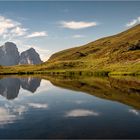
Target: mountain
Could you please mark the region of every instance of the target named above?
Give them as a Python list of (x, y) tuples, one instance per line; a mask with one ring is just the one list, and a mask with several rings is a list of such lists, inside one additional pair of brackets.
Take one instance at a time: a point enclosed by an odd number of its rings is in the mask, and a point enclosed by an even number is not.
[(3, 46), (0, 47), (0, 65), (5, 65), (5, 66), (9, 65), (9, 66), (13, 65), (17, 65), (19, 62), (19, 53), (17, 47), (14, 43), (10, 42), (6, 42)]
[(49, 69), (66, 69), (73, 70), (71, 69), (78, 70), (105, 70), (114, 71), (118, 70), (119, 71), (136, 70), (136, 71), (140, 70), (140, 24), (136, 26), (123, 32), (116, 35), (111, 36), (103, 38), (100, 39), (87, 44), (82, 46), (68, 49), (58, 52), (52, 55), (48, 61), (44, 63), (47, 67)]
[(35, 50), (36, 49), (31, 48), (21, 53), (19, 63), (22, 64), (38, 64), (42, 63), (42, 62), (39, 55)]
[[(140, 24), (116, 35), (111, 36), (99, 39), (85, 45), (64, 50), (56, 53), (51, 56), (48, 61), (45, 62), (38, 65), (31, 66), (31, 65), (25, 67), (25, 65), (21, 66), (12, 67), (8, 67), (8, 69), (5, 67), (1, 67), (1, 69), (0, 74), (9, 73), (20, 73), (24, 74), (29, 73), (38, 73), (59, 74), (71, 74), (75, 73), (86, 74), (92, 73), (99, 75), (99, 74), (104, 75), (139, 75), (140, 73)], [(28, 62), (28, 54), (24, 59)]]
[(19, 54), (18, 49), (16, 45), (17, 44), (15, 44), (11, 42), (7, 42), (2, 46), (0, 48), (0, 65), (5, 66), (9, 66), (21, 64), (38, 64), (42, 63), (42, 62), (39, 55), (35, 50), (36, 49), (31, 48), (21, 53), (21, 55)]

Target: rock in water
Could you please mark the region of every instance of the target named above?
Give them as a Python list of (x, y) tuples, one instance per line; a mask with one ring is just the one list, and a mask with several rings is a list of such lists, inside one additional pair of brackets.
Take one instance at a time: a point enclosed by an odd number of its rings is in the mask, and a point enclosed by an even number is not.
[(6, 42), (3, 46), (0, 47), (0, 65), (9, 66), (13, 65), (17, 65), (19, 62), (19, 53), (17, 47), (14, 43), (10, 42)]
[(19, 64), (38, 64), (42, 63), (42, 62), (39, 55), (35, 50), (36, 49), (31, 48), (21, 53), (20, 58)]

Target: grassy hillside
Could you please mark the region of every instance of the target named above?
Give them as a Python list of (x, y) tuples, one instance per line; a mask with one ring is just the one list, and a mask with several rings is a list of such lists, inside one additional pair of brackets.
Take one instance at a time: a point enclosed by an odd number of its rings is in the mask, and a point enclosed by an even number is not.
[(117, 71), (115, 70), (122, 71), (132, 71), (139, 72), (140, 68), (140, 25), (138, 25), (128, 30), (116, 35), (108, 37), (103, 38), (93, 42), (86, 44), (86, 45), (61, 51), (52, 55), (48, 61), (44, 64), (47, 64), (49, 69), (74, 69), (95, 70), (102, 70)]
[(11, 72), (17, 73), (28, 72), (28, 73), (32, 72), (37, 73), (50, 72), (62, 72), (62, 73), (74, 71), (89, 71), (102, 73), (106, 72), (110, 74), (140, 74), (140, 24), (119, 34), (108, 37), (103, 38), (87, 44), (79, 47), (72, 48), (58, 52), (52, 55), (48, 61), (42, 64), (38, 65), (26, 65), (7, 67), (0, 67), (0, 72), (1, 74), (6, 73), (13, 73)]

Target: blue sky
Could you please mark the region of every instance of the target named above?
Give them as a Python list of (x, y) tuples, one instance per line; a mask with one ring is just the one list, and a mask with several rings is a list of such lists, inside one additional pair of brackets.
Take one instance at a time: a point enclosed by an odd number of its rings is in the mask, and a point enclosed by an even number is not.
[(20, 52), (29, 48), (34, 47), (40, 54), (42, 59), (45, 60), (53, 53), (68, 48), (86, 44), (87, 43), (95, 40), (102, 37), (112, 35), (120, 32), (140, 23), (140, 2), (138, 1), (132, 2), (134, 1), (129, 1), (124, 2), (118, 1), (115, 2), (111, 1), (105, 2), (87, 1), (89, 2), (84, 1), (76, 2), (72, 1), (66, 2), (40, 1), (36, 2), (32, 1), (28, 2), (27, 1), (23, 2), (24, 1), (14, 2), (2, 2), (1, 0), (0, 5), (0, 45), (7, 41), (12, 41), (16, 43), (18, 47)]

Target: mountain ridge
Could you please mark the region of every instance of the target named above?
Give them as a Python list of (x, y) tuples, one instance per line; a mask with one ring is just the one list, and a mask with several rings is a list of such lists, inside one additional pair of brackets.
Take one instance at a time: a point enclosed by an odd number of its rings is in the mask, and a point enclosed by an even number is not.
[(7, 73), (20, 73), (24, 74), (29, 73), (37, 73), (58, 74), (62, 74), (83, 73), (93, 73), (107, 75), (140, 75), (140, 24), (120, 33), (112, 36), (102, 38), (79, 47), (71, 48), (64, 50), (63, 50), (52, 55), (49, 59), (49, 60), (43, 63), (36, 65), (32, 66), (30, 65), (25, 67), (25, 65), (22, 65), (14, 67), (3, 68), (0, 73), (0, 74)]
[[(111, 42), (108, 41), (111, 39), (113, 39), (114, 42), (113, 43), (120, 43), (120, 37), (126, 42), (134, 43), (136, 41), (140, 40), (140, 24), (137, 25), (129, 29), (115, 35), (110, 36), (101, 38), (86, 44), (78, 47), (68, 48), (70, 49), (63, 50), (54, 54), (50, 57), (49, 61), (52, 61), (55, 57), (55, 55), (58, 55), (60, 53), (61, 56), (61, 53), (67, 53), (67, 51), (73, 51), (71, 50), (76, 49), (78, 51), (80, 49), (86, 49), (88, 46), (90, 49), (90, 44), (92, 49), (92, 47), (95, 47), (99, 45), (101, 45), (102, 42), (103, 44), (104, 49), (105, 47), (109, 47), (111, 44)], [(125, 40), (128, 39), (127, 41)], [(96, 46), (93, 46), (94, 45)]]
[(135, 66), (137, 72), (138, 71), (140, 70), (140, 24), (138, 24), (138, 25), (120, 33), (112, 36), (102, 38), (82, 46), (68, 49), (58, 52), (52, 55), (47, 62), (43, 63), (47, 66), (48, 64), (48, 69), (62, 69), (91, 70), (100, 70), (115, 71), (117, 67), (119, 71), (126, 71), (126, 68), (130, 68), (132, 71), (132, 67)]
[(35, 50), (36, 49), (30, 48), (29, 49), (25, 51), (20, 54), (16, 45), (17, 44), (15, 44), (12, 42), (6, 42), (4, 45), (0, 46), (0, 65), (7, 66), (9, 66), (21, 64), (38, 64), (42, 63), (42, 62), (39, 55)]
[(41, 60), (39, 55), (34, 48), (29, 48), (28, 50), (24, 51), (20, 54), (20, 57), (19, 64), (38, 64), (42, 63), (42, 60)]

